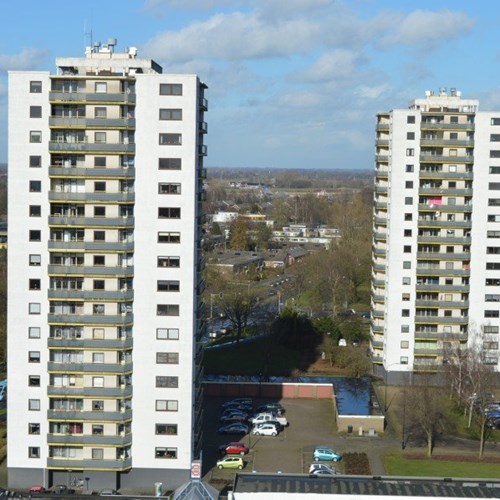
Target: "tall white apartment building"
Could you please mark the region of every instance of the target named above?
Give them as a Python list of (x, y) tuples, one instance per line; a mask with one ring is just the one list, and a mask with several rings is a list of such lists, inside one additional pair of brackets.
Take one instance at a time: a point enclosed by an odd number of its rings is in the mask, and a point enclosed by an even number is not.
[(478, 100), (463, 99), (455, 89), (441, 89), (437, 95), (427, 91), (425, 98), (413, 100), (408, 109), (397, 109), (377, 116), (372, 291), (372, 354), (376, 370), (387, 375), (389, 380), (401, 380), (416, 372), (439, 373), (448, 362), (450, 354), (474, 342), (481, 342), (484, 354), (483, 361), (498, 370), (500, 314), (500, 112), (478, 112)]
[(162, 68), (152, 60), (138, 58), (135, 47), (118, 54), (114, 39), (106, 45), (88, 48), (84, 58), (57, 58), (57, 73), (13, 71), (9, 74), (9, 144), (8, 385), (8, 470), (10, 487), (65, 484), (84, 478), (89, 489), (149, 486), (158, 481), (173, 488), (188, 479), (192, 460), (198, 458), (200, 446), (201, 395), (201, 337), (202, 327), (200, 294), (202, 290), (200, 236), (203, 168), (206, 100), (204, 94), (206, 86), (194, 75), (162, 74)]

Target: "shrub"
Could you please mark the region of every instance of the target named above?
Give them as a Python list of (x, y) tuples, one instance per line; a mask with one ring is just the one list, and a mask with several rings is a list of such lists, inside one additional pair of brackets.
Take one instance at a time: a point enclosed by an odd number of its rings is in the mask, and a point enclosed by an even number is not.
[(346, 474), (351, 475), (372, 475), (371, 470), (368, 458), (366, 453), (347, 453), (343, 455), (343, 459), (345, 471)]

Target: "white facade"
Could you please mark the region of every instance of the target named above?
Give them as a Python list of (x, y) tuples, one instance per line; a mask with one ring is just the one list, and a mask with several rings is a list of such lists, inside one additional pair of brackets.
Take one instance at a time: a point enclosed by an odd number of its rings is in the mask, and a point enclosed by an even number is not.
[(478, 340), (484, 345), (484, 360), (498, 371), (500, 309), (500, 112), (478, 112), (478, 100), (464, 100), (453, 88), (450, 93), (443, 90), (437, 95), (428, 92), (425, 99), (417, 99), (406, 109), (379, 114), (377, 122), (372, 297), (372, 351), (374, 363), (390, 373), (439, 372), (452, 353)]
[(206, 102), (203, 85), (195, 75), (164, 75), (154, 61), (136, 58), (135, 52), (118, 54), (112, 48), (88, 50), (85, 58), (57, 59), (58, 75), (41, 72), (10, 72), (9, 77), (9, 157), (8, 408), (8, 466), (10, 487), (67, 483), (69, 476), (90, 478), (90, 487), (151, 486), (157, 481), (177, 485), (188, 479), (192, 460), (198, 458), (200, 442), (201, 394), (200, 350), (197, 340), (202, 334), (198, 295), (202, 292), (200, 240), (201, 210)]

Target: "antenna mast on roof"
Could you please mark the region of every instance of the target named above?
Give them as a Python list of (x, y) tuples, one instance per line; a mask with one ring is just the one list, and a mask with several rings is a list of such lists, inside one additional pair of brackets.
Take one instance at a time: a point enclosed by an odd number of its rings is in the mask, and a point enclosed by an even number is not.
[[(84, 20), (84, 49), (89, 46), (92, 47), (93, 45), (93, 37), (92, 28), (91, 26), (90, 31), (87, 31), (87, 22), (88, 21)], [(90, 43), (87, 43), (88, 37)]]

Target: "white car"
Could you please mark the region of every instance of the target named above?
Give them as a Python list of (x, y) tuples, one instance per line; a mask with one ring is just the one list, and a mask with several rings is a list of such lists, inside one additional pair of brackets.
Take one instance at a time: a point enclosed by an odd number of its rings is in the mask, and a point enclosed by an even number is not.
[(269, 424), (265, 423), (253, 429), (252, 433), (257, 436), (261, 435), (268, 436), (275, 436), (279, 433), (277, 429), (273, 424)]
[(325, 464), (317, 463), (313, 463), (312, 465), (311, 463), (309, 470), (309, 474), (316, 475), (335, 475), (339, 474), (335, 468), (327, 465)]

